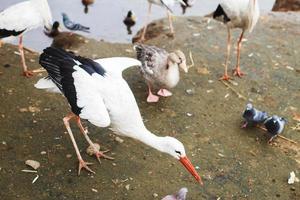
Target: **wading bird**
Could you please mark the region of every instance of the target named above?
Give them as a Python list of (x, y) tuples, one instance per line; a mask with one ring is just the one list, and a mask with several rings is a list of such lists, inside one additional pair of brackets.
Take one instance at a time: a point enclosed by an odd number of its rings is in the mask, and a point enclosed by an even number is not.
[(85, 8), (84, 7), (84, 12), (87, 14), (89, 10), (89, 8), (88, 7), (94, 3), (94, 0), (82, 0), (82, 4), (83, 4)]
[(27, 32), (33, 29), (44, 26), (51, 29), (52, 23), (52, 17), (49, 6), (47, 0), (28, 0), (30, 1), (25, 1), (11, 6), (0, 13), (0, 44), (2, 39), (7, 39), (15, 37), (19, 37), (19, 50), (21, 58), (23, 70), (23, 76), (29, 77), (33, 75), (33, 72), (28, 70), (25, 60), (23, 45), (23, 35)]
[[(122, 71), (131, 66), (141, 66), (140, 61), (132, 58), (119, 58), (121, 57), (99, 59), (95, 61), (72, 54), (60, 49), (49, 47), (43, 53), (40, 57), (40, 64), (48, 71), (48, 78), (41, 79), (36, 85), (37, 88), (53, 91), (61, 91), (67, 99), (71, 107), (72, 113), (67, 115), (63, 120), (74, 146), (79, 162), (79, 171), (84, 168), (92, 172), (88, 165), (82, 158), (79, 151), (71, 130), (69, 123), (71, 119), (75, 118), (81, 131), (91, 146), (95, 146), (89, 138), (81, 123), (80, 119), (86, 119), (91, 123), (100, 127), (106, 127), (111, 125), (113, 131), (117, 134), (133, 138), (142, 142), (160, 151), (168, 154), (180, 161), (198, 182), (202, 184), (201, 178), (187, 157), (182, 143), (173, 137), (159, 137), (150, 132), (144, 125), (140, 112), (133, 94), (127, 83), (122, 76)], [(95, 149), (97, 158), (106, 157), (103, 153)]]
[(149, 20), (151, 12), (152, 4), (158, 5), (166, 8), (169, 22), (170, 30), (170, 35), (173, 36), (174, 34), (174, 29), (172, 23), (172, 18), (171, 14), (172, 10), (171, 9), (176, 2), (180, 3), (184, 5), (186, 4), (182, 1), (184, 0), (148, 0), (149, 5), (147, 14), (145, 26), (144, 26), (140, 40), (143, 41), (145, 40), (145, 36)]
[(159, 102), (159, 97), (153, 94), (151, 90), (154, 88), (159, 88), (158, 95), (165, 97), (171, 96), (172, 94), (168, 89), (175, 87), (178, 83), (180, 79), (179, 68), (182, 68), (187, 74), (188, 68), (186, 64), (186, 58), (182, 51), (177, 50), (176, 52), (169, 53), (163, 49), (154, 46), (150, 46), (141, 44), (136, 44), (134, 47), (137, 55), (137, 59), (141, 61), (142, 65), (140, 66), (140, 70), (147, 83), (148, 87), (148, 93), (147, 102)]
[(133, 11), (129, 10), (131, 11), (128, 11), (127, 15), (124, 19), (123, 22), (126, 26), (127, 27), (127, 31), (129, 35), (133, 33), (132, 32), (131, 27), (135, 25), (136, 23), (136, 17)]
[(230, 78), (227, 72), (228, 63), (230, 55), (231, 47), (231, 29), (238, 28), (243, 29), (237, 43), (237, 60), (236, 67), (234, 70), (234, 75), (239, 76), (237, 77), (241, 77), (245, 74), (240, 70), (240, 53), (242, 44), (242, 40), (245, 32), (246, 31), (252, 32), (259, 18), (259, 9), (258, 0), (222, 0), (213, 14), (213, 18), (224, 23), (227, 27), (228, 32), (227, 45), (227, 51), (225, 65), (225, 72), (221, 79), (224, 80), (229, 80)]
[(44, 32), (47, 36), (52, 38), (57, 36), (57, 34), (58, 36), (60, 32), (59, 29), (60, 25), (58, 21), (55, 21), (53, 24), (51, 29), (49, 29), (45, 28)]

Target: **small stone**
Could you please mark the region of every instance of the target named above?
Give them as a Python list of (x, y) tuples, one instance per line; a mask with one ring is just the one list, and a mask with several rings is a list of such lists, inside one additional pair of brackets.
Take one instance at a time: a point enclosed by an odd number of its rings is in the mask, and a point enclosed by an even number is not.
[(98, 190), (93, 188), (91, 190), (96, 193), (98, 193)]
[(43, 155), (47, 154), (47, 152), (45, 151), (41, 151), (40, 154)]
[(71, 154), (67, 154), (66, 157), (67, 158), (71, 158), (73, 156)]
[(195, 93), (193, 89), (187, 89), (186, 92), (188, 95), (193, 95)]
[(194, 115), (191, 113), (187, 113), (185, 114), (189, 117), (192, 117)]
[(199, 166), (195, 166), (195, 169), (199, 170), (201, 168)]
[(130, 189), (130, 184), (127, 184), (125, 187), (127, 191)]
[(32, 160), (27, 160), (26, 159), (25, 164), (31, 167), (36, 170), (40, 167), (40, 163), (38, 161)]
[(114, 166), (118, 165), (116, 163), (112, 163), (113, 167)]
[(115, 136), (115, 141), (120, 142), (118, 143), (123, 143), (124, 141), (124, 140), (117, 136), (116, 138)]
[(157, 193), (153, 193), (153, 197), (156, 198), (158, 197), (158, 194)]
[(291, 191), (295, 191), (297, 189), (295, 187), (291, 187), (290, 189)]

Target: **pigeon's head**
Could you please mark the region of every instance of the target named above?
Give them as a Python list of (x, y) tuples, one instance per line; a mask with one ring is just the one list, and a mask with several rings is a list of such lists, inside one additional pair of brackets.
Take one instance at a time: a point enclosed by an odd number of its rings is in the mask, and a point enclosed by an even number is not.
[(188, 66), (186, 64), (186, 58), (183, 52), (179, 50), (176, 51), (171, 53), (170, 53), (168, 57), (168, 64), (169, 66), (172, 65), (174, 66), (175, 65), (179, 66), (186, 74), (188, 71)]
[(253, 109), (253, 105), (250, 103), (249, 102), (246, 106), (246, 108), (243, 114), (243, 117), (247, 119), (251, 119), (255, 114), (255, 110)]
[(62, 16), (64, 21), (67, 20), (68, 20), (68, 16), (64, 13), (62, 13)]

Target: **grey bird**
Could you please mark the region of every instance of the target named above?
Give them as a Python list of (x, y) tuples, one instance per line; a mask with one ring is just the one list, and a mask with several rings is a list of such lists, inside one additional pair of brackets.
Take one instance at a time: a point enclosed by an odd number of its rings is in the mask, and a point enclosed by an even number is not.
[(268, 117), (267, 113), (263, 111), (261, 111), (253, 107), (254, 106), (250, 103), (248, 103), (244, 112), (243, 113), (243, 117), (245, 121), (243, 125), (242, 124), (242, 128), (246, 128), (249, 125), (253, 126), (258, 124), (262, 124)]
[(70, 20), (70, 18), (64, 13), (62, 13), (64, 26), (68, 29), (72, 31), (80, 31), (84, 32), (89, 33), (89, 29), (91, 28), (82, 25), (78, 23), (76, 23)]
[(265, 120), (264, 124), (266, 129), (267, 129), (268, 133), (270, 133), (271, 137), (268, 142), (270, 143), (270, 142), (280, 134), (283, 132), (285, 125), (287, 122), (288, 121), (284, 118), (280, 117), (276, 115), (274, 115)]
[(160, 98), (152, 93), (152, 88), (158, 88), (159, 90), (157, 94), (161, 96), (166, 97), (173, 95), (168, 89), (175, 87), (178, 83), (180, 79), (179, 68), (183, 69), (187, 74), (188, 68), (186, 64), (186, 58), (183, 52), (179, 50), (169, 53), (165, 50), (154, 46), (150, 46), (141, 44), (135, 44), (134, 48), (137, 54), (137, 59), (143, 64), (140, 68), (141, 73), (147, 82), (149, 95), (148, 94), (147, 102), (158, 102)]
[(162, 200), (186, 200), (186, 196), (188, 191), (188, 189), (184, 187), (185, 188), (181, 188), (177, 193), (178, 194), (170, 195), (169, 195), (163, 198)]

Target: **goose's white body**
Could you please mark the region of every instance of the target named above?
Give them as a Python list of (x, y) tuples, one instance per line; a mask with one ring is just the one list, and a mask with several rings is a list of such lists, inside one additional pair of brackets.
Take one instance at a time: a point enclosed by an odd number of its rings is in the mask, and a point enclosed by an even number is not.
[(52, 24), (52, 17), (49, 6), (47, 0), (28, 0), (30, 1), (25, 1), (14, 5), (6, 9), (0, 13), (0, 29), (4, 29), (10, 31), (14, 31), (18, 32), (20, 31), (24, 31), (23, 34), (31, 30), (39, 27), (46, 26), (51, 28)]

